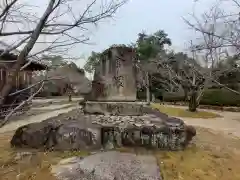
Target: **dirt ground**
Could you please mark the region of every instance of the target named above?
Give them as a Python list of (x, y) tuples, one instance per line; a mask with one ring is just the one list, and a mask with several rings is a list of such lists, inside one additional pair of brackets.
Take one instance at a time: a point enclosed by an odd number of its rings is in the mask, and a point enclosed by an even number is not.
[[(199, 119), (183, 118), (186, 123), (196, 126), (197, 131), (197, 135), (190, 146), (185, 151), (171, 152), (158, 151), (135, 148), (122, 148), (118, 151), (125, 151), (140, 154), (151, 154), (156, 157), (162, 174), (165, 180), (191, 180), (195, 179), (200, 180), (240, 180), (240, 173), (238, 165), (240, 164), (240, 113), (222, 112), (213, 112), (217, 113), (221, 113), (222, 118), (204, 119)], [(90, 154), (90, 152), (40, 152), (27, 149), (21, 150), (11, 148), (9, 143), (16, 127), (13, 123), (10, 128), (0, 132), (0, 180), (40, 180), (45, 179), (52, 180), (56, 180), (50, 173), (51, 165), (57, 163), (62, 158), (74, 156), (85, 156)], [(32, 152), (32, 155), (27, 155), (19, 159), (18, 154), (23, 151), (24, 152)], [(23, 119), (22, 123), (36, 122), (36, 118), (32, 118), (32, 121), (28, 121)], [(59, 109), (51, 110), (53, 112), (59, 111)], [(77, 106), (73, 106), (64, 109), (73, 108)], [(45, 107), (44, 109), (49, 109)]]
[[(135, 148), (136, 149), (128, 148), (122, 148), (118, 151), (125, 151), (140, 154), (152, 154), (157, 158), (160, 170), (165, 180), (191, 180), (195, 179), (202, 180), (240, 180), (240, 174), (239, 167), (236, 165), (240, 164), (240, 139), (224, 134), (224, 133), (197, 127), (197, 136), (189, 147), (185, 151), (171, 152), (158, 151)], [(25, 152), (31, 152), (34, 154), (18, 159), (16, 158), (19, 150), (11, 148), (9, 144), (13, 132), (0, 134), (0, 138), (1, 142), (0, 147), (0, 174), (1, 180), (43, 180), (41, 179), (56, 180), (50, 173), (51, 165), (57, 163), (60, 159), (77, 155), (80, 156), (85, 156), (90, 154), (90, 152), (39, 152), (31, 150), (20, 150)]]
[[(240, 126), (240, 113), (238, 112), (217, 111), (215, 110), (205, 110), (201, 109), (201, 111), (206, 111), (218, 114), (222, 117), (220, 117), (207, 119), (199, 118), (183, 118), (181, 117), (185, 122), (187, 124), (211, 129), (224, 132), (225, 134), (229, 134), (235, 136), (240, 137), (240, 130), (239, 132)], [(178, 106), (166, 105), (167, 106), (181, 108), (186, 108), (184, 109), (188, 108), (183, 106)]]
[[(16, 130), (19, 127), (27, 124), (36, 122), (40, 122), (49, 118), (57, 116), (60, 114), (67, 113), (72, 110), (78, 108), (78, 99), (75, 98), (72, 102), (69, 102), (64, 99), (61, 101), (54, 102), (56, 101), (54, 100), (49, 101), (45, 99), (41, 100), (38, 100), (38, 103), (33, 103), (33, 105), (31, 109), (26, 113), (19, 116), (12, 117), (9, 121), (4, 127), (0, 128), (0, 133), (2, 133)], [(48, 102), (50, 101), (51, 103)]]

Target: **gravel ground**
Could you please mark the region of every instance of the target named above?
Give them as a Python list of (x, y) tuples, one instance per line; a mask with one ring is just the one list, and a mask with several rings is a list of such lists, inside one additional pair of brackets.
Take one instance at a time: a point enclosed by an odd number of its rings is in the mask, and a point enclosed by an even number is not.
[(34, 107), (30, 109), (35, 110), (41, 110), (39, 111), (44, 110), (53, 110), (65, 108), (72, 105), (73, 104), (64, 104), (58, 105), (52, 104), (52, 105), (41, 107)]
[[(55, 103), (65, 101), (69, 99), (67, 98), (54, 98), (52, 99), (35, 99), (31, 102), (38, 104), (37, 103), (41, 104), (40, 103), (42, 104), (43, 103), (51, 103), (49, 102)], [(79, 101), (84, 99), (82, 97), (76, 98), (77, 97), (73, 98), (72, 97), (72, 101)]]
[[(240, 113), (238, 112), (217, 111), (215, 110), (204, 110), (202, 111), (207, 111), (219, 114), (222, 117), (208, 119), (194, 118), (185, 118), (181, 117), (185, 122), (187, 124), (200, 127), (208, 128), (210, 129), (225, 132), (223, 133), (233, 135), (239, 137), (240, 137), (240, 130), (239, 132), (240, 126)], [(179, 106), (167, 105), (165, 106), (181, 108), (185, 109), (188, 107)]]
[[(0, 128), (0, 133), (6, 133), (4, 132), (14, 131), (18, 128), (24, 125), (32, 123), (39, 122), (46, 120), (46, 119), (58, 116), (60, 114), (67, 113), (79, 107), (75, 106), (73, 106), (71, 107), (61, 109), (53, 110), (53, 111), (40, 114), (30, 116), (26, 117), (22, 117), (22, 119), (16, 119), (13, 121), (5, 125), (4, 127)], [(47, 108), (51, 108), (51, 104), (50, 106)]]

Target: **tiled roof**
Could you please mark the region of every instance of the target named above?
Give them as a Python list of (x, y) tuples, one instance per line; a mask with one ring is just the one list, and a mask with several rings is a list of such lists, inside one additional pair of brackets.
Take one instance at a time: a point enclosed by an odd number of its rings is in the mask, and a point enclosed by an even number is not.
[[(39, 59), (36, 57), (31, 57), (26, 60), (29, 61), (29, 60), (34, 64), (36, 64), (41, 65), (46, 67), (48, 66), (47, 62), (44, 61)], [(20, 53), (20, 51), (16, 49), (15, 49), (10, 52), (12, 53), (8, 53), (6, 56), (10, 57), (10, 60), (15, 60)], [(5, 50), (11, 47), (10, 46), (10, 45), (7, 44), (1, 41), (0, 42), (0, 53), (1, 53)], [(30, 54), (29, 54), (30, 56), (32, 55)]]

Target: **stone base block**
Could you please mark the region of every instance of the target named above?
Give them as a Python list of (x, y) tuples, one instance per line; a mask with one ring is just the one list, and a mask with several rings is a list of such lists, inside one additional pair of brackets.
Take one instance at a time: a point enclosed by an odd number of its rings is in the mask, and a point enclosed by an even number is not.
[(144, 114), (144, 106), (145, 108), (147, 104), (144, 102), (110, 102), (89, 101), (85, 102), (83, 109), (85, 114), (97, 114), (106, 115), (125, 116), (140, 116)]

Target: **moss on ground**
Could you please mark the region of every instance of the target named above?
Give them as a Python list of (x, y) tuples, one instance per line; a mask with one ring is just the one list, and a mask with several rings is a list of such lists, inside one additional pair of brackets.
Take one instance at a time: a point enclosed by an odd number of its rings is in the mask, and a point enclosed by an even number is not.
[(216, 114), (211, 112), (203, 111), (191, 112), (186, 109), (173, 107), (161, 105), (159, 104), (154, 103), (156, 104), (151, 104), (152, 107), (158, 109), (160, 112), (168, 114), (169, 116), (182, 117), (197, 118), (201, 118), (205, 119), (221, 117), (219, 114)]

